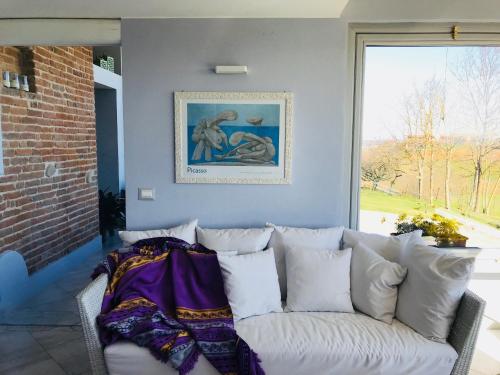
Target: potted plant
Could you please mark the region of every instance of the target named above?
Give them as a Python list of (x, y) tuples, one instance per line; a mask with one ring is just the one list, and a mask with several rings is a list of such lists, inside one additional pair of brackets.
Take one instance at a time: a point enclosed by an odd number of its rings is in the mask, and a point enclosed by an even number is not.
[(446, 218), (438, 214), (434, 214), (432, 218), (436, 223), (433, 235), (436, 239), (437, 247), (465, 247), (468, 237), (461, 235), (458, 231), (460, 225), (457, 220)]
[(422, 230), (422, 237), (427, 244), (439, 247), (465, 247), (468, 238), (458, 232), (460, 225), (458, 221), (437, 214), (433, 214), (430, 218), (420, 214), (410, 217), (405, 213), (400, 215), (396, 221), (396, 232), (392, 235), (397, 235), (411, 232), (417, 230)]
[(112, 238), (116, 229), (125, 229), (125, 191), (123, 190), (117, 194), (107, 191), (99, 190), (99, 215), (100, 233), (105, 241), (108, 236)]
[(395, 223), (396, 225), (396, 232), (391, 235), (398, 235), (412, 232), (418, 230), (422, 230), (422, 237), (425, 243), (431, 246), (436, 244), (435, 238), (433, 237), (433, 233), (435, 229), (435, 224), (430, 218), (426, 218), (424, 215), (420, 214), (410, 217), (405, 213), (401, 213)]

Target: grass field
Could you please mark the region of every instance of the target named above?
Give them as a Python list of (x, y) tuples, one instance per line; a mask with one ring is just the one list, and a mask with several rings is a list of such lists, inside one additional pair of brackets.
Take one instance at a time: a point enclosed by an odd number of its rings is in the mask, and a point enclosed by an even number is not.
[(392, 195), (379, 191), (362, 188), (360, 197), (361, 209), (365, 210), (386, 212), (399, 214), (404, 213), (411, 215), (426, 213), (433, 214), (434, 209), (412, 196), (404, 195)]
[[(421, 214), (432, 214), (434, 211), (434, 207), (431, 207), (428, 203), (423, 202), (412, 196), (406, 195), (392, 195), (379, 191), (375, 191), (363, 188), (361, 189), (360, 202), (362, 210), (377, 211), (399, 214), (406, 213), (410, 215)], [(500, 228), (500, 213), (494, 212), (493, 215), (486, 215), (478, 213), (473, 213), (465, 215), (455, 208), (450, 211), (464, 216), (469, 217), (482, 223), (490, 225), (497, 228)], [(439, 201), (435, 201), (435, 207), (444, 207), (443, 202)]]

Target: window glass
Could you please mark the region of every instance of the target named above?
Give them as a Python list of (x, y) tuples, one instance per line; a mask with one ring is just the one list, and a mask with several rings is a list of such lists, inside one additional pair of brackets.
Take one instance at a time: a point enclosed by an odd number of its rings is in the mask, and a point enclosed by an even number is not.
[(360, 208), (359, 224), (361, 230), (386, 234), (404, 232), (419, 228), (424, 230), (429, 242), (439, 246), (498, 247), (500, 243), (500, 47), (441, 46), (435, 47), (367, 47), (366, 51), (363, 107)]

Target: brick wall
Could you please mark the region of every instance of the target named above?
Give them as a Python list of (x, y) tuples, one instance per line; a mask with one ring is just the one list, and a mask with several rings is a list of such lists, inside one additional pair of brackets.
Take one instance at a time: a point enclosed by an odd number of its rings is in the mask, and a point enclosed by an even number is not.
[[(0, 109), (3, 140), (3, 157), (5, 173), (0, 178), (0, 252), (14, 249), (23, 255), (30, 271), (35, 271), (70, 252), (98, 235), (98, 204), (96, 183), (86, 183), (86, 172), (96, 169), (96, 149), (94, 95), (92, 61), (92, 49), (87, 47), (37, 47), (30, 48), (0, 47), (0, 69), (26, 74), (31, 72), (30, 83), (32, 87), (29, 93), (4, 87), (0, 89)], [(55, 177), (45, 177), (45, 163), (55, 162), (59, 172)]]

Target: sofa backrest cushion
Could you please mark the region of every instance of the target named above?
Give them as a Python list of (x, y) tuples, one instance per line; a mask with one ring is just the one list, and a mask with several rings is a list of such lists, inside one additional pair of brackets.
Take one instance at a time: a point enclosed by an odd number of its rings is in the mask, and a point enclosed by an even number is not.
[(311, 311), (354, 312), (350, 294), (350, 273), (351, 249), (330, 251), (326, 250), (306, 249), (299, 247), (288, 248), (286, 255), (287, 289), (286, 311)]
[(169, 228), (163, 229), (159, 229), (139, 231), (118, 231), (119, 236), (122, 241), (124, 246), (129, 246), (138, 241), (143, 239), (159, 237), (175, 237), (183, 240), (191, 244), (196, 243), (196, 227), (198, 223), (198, 218), (185, 224)]
[(224, 281), (225, 292), (232, 310), (234, 319), (237, 320), (256, 315), (260, 315), (272, 312), (282, 312), (280, 293), (277, 274), (275, 264), (273, 248), (269, 250), (241, 255), (228, 255), (224, 252), (219, 253), (218, 257)]
[(354, 307), (358, 310), (378, 320), (391, 324), (395, 313), (398, 291), (398, 286), (405, 278), (407, 271), (406, 267), (400, 265), (386, 260), (362, 242), (358, 242), (352, 250), (351, 267), (351, 297)]
[(407, 276), (404, 282), (400, 285), (396, 313), (396, 318), (409, 326), (430, 340), (445, 343), (455, 316), (456, 310), (469, 282), (474, 267), (474, 258), (466, 258), (454, 256), (441, 249), (420, 245), (406, 248), (401, 257), (401, 263), (408, 268)]
[(199, 243), (208, 248), (218, 252), (229, 251), (236, 251), (240, 254), (245, 254), (260, 251), (267, 247), (274, 228), (267, 227), (261, 228), (237, 229), (209, 229), (198, 227), (196, 229), (197, 239)]
[(362, 232), (349, 229), (345, 229), (343, 233), (342, 244), (343, 242), (343, 248), (354, 248), (357, 243), (361, 242), (370, 246), (370, 248), (387, 260), (393, 262), (398, 262), (403, 249), (410, 241), (423, 243), (421, 239), (422, 231), (418, 230), (410, 233), (407, 233), (396, 236), (387, 236), (371, 233)]
[(339, 250), (344, 229), (343, 227), (336, 227), (315, 229), (279, 226), (269, 223), (268, 222), (267, 226), (274, 228), (269, 244), (274, 250), (279, 281), (282, 299), (285, 300), (287, 295), (287, 287), (286, 270), (285, 255), (287, 248), (291, 247), (306, 248), (311, 248), (327, 250)]

